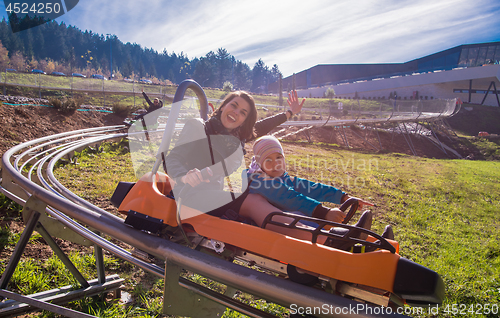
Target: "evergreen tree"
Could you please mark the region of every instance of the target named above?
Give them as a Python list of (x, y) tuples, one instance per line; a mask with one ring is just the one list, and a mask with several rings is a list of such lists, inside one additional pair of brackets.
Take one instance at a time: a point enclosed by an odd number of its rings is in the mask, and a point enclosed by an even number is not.
[(1, 42), (0, 43), (0, 71), (4, 71), (9, 66), (10, 62), (7, 49), (3, 46)]
[(265, 86), (266, 86), (266, 78), (268, 70), (268, 68), (262, 60), (263, 59), (259, 59), (255, 64), (253, 69), (252, 70), (252, 85), (251, 90), (254, 92), (266, 92), (267, 90)]
[[(100, 35), (87, 30), (83, 32), (75, 27), (51, 21), (38, 26), (14, 33), (5, 19), (0, 22), (0, 41), (9, 53), (9, 58), (24, 69), (28, 66), (32, 66), (37, 61), (38, 68), (44, 69), (51, 60), (56, 69), (63, 69), (68, 74), (75, 72), (90, 74), (99, 70), (104, 73), (109, 73), (111, 67), (114, 72), (119, 72), (126, 78), (138, 73), (141, 77), (155, 77), (169, 80), (177, 84), (187, 78), (193, 78), (204, 86), (221, 88), (224, 82), (229, 81), (236, 89), (267, 91), (266, 85), (277, 80), (279, 71), (276, 64), (270, 70), (260, 58), (253, 69), (243, 62), (239, 61), (224, 48), (208, 52), (204, 57), (189, 59), (182, 51), (179, 55), (173, 52), (169, 54), (165, 48), (160, 54), (153, 49), (143, 48), (137, 43), (123, 43), (115, 35), (111, 36)], [(110, 41), (113, 65), (110, 66)]]

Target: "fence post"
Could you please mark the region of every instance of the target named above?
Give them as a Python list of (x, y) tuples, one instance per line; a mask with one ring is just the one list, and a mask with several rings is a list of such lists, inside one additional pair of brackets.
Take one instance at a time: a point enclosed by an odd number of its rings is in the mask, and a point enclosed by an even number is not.
[(104, 78), (103, 76), (102, 83), (103, 99), (103, 103), (102, 107), (106, 106), (105, 105), (105, 97), (104, 82)]
[(39, 97), (41, 100), (41, 84), (40, 75), (42, 74), (38, 73), (38, 78), (39, 76), (38, 80), (39, 84)]

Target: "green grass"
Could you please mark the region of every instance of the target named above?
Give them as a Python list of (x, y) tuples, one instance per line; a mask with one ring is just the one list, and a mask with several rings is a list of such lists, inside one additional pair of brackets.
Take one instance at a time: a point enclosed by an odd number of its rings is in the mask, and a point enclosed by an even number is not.
[[(401, 255), (436, 271), (443, 277), (446, 287), (446, 300), (444, 304), (500, 304), (500, 194), (500, 161), (441, 160), (418, 158), (405, 155), (371, 155), (360, 153), (347, 152), (324, 146), (302, 146), (294, 150), (294, 154), (287, 157), (288, 161), (296, 163), (295, 173), (311, 177), (323, 182), (331, 180), (334, 185), (339, 185), (349, 193), (371, 200), (379, 206), (373, 210), (376, 214), (374, 227), (379, 233), (385, 224), (392, 224), (399, 242)], [(304, 158), (309, 158), (308, 164), (304, 164)]]
[(461, 143), (471, 149), (477, 149), (473, 155), (475, 160), (499, 161), (500, 159), (500, 138), (473, 137), (467, 136), (462, 136), (460, 139)]

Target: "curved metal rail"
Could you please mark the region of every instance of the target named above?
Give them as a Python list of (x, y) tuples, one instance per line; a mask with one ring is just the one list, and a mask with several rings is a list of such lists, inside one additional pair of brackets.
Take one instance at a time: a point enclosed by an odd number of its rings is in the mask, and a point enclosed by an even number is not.
[(343, 125), (366, 124), (373, 124), (393, 122), (405, 122), (432, 121), (450, 117), (456, 114), (460, 109), (460, 104), (457, 104), (456, 99), (444, 100), (423, 101), (419, 100), (409, 101), (396, 101), (391, 111), (383, 110), (380, 103), (380, 110), (370, 110), (362, 111), (360, 104), (358, 110), (351, 109), (350, 112), (353, 118), (342, 118), (332, 119), (330, 115), (326, 120), (289, 121), (287, 121), (280, 126), (334, 126)]
[[(120, 132), (125, 126), (111, 126), (63, 133), (34, 140), (17, 145), (6, 152), (2, 158), (3, 174), (1, 191), (21, 205), (30, 200), (36, 200), (46, 205), (46, 213), (81, 236), (126, 261), (130, 262), (159, 277), (164, 277), (164, 269), (155, 265), (140, 260), (134, 257), (127, 251), (95, 233), (100, 232), (155, 256), (176, 264), (194, 272), (246, 292), (287, 307), (293, 304), (300, 307), (316, 307), (338, 309), (340, 312), (346, 308), (355, 308), (359, 303), (350, 300), (249, 269), (190, 249), (134, 229), (124, 224), (124, 220), (105, 211), (78, 197), (57, 181), (53, 173), (56, 163), (64, 157), (79, 149), (107, 140), (125, 137), (127, 134)], [(356, 312), (356, 315), (344, 315), (348, 317), (377, 317), (378, 315)], [(239, 311), (239, 308), (229, 303), (223, 304)], [(330, 314), (319, 314), (318, 317), (326, 317)], [(254, 317), (260, 316), (254, 313)]]

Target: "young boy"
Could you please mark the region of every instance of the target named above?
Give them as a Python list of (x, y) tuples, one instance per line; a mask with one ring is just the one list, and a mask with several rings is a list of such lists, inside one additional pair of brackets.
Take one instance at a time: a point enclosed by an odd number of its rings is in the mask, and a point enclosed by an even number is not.
[[(249, 188), (249, 193), (259, 194), (268, 200), (268, 202), (283, 211), (292, 212), (297, 211), (309, 216), (341, 223), (346, 215), (337, 208), (331, 209), (323, 206), (321, 202), (329, 202), (337, 204), (341, 204), (350, 198), (346, 193), (334, 187), (325, 184), (313, 182), (302, 178), (296, 177), (292, 178), (286, 171), (286, 164), (283, 149), (278, 139), (272, 136), (264, 136), (256, 140), (253, 147), (254, 156), (248, 172)], [(367, 229), (371, 228), (372, 215), (370, 211), (365, 211), (358, 222), (355, 226)], [(385, 230), (383, 236), (387, 238), (393, 239), (392, 230), (388, 224)], [(364, 205), (373, 206), (373, 203), (357, 198), (361, 209)], [(359, 238), (366, 239), (367, 235), (361, 232)]]

